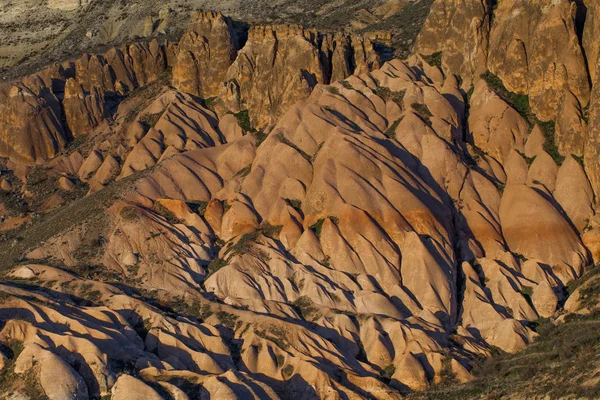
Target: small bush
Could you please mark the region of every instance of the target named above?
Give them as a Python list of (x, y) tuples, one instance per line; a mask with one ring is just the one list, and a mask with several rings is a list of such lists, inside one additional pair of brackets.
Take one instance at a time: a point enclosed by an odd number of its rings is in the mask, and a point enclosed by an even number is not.
[(140, 117), (139, 120), (147, 129), (154, 128), (164, 113), (166, 109), (158, 113), (150, 114), (146, 114)]
[(309, 155), (303, 150), (301, 149), (295, 144), (288, 139), (281, 133), (276, 134), (277, 140), (278, 138), (280, 142), (289, 146), (296, 150), (299, 153), (308, 161), (312, 163), (313, 159), (313, 157)]
[(532, 165), (535, 160), (537, 156), (529, 157), (526, 156), (525, 153), (518, 151), (518, 152), (523, 158), (526, 162), (529, 168)]
[(501, 79), (497, 76), (489, 71), (488, 71), (481, 75), (481, 76), (488, 84), (493, 91), (518, 112), (529, 122), (530, 110), (529, 97), (526, 95), (520, 95), (509, 91), (504, 85)]
[(248, 132), (252, 133), (256, 132), (251, 123), (249, 114), (248, 110), (244, 110), (234, 114), (238, 122), (238, 125), (245, 131), (243, 132)]
[(434, 66), (440, 68), (441, 70), (442, 66), (442, 59), (443, 53), (441, 52), (437, 52), (430, 55), (421, 55), (421, 56), (430, 66)]
[(375, 94), (380, 97), (387, 102), (388, 101), (392, 101), (396, 103), (400, 108), (403, 108), (403, 103), (406, 90), (398, 91), (393, 91), (388, 88), (384, 87), (378, 85), (375, 90)]
[(124, 221), (132, 222), (137, 221), (141, 219), (143, 214), (141, 210), (137, 207), (133, 206), (126, 206), (121, 210), (120, 214), (119, 214)]
[(392, 124), (384, 133), (385, 136), (391, 139), (396, 139), (396, 130), (399, 125), (402, 121), (404, 117), (401, 117)]
[(227, 266), (228, 264), (229, 263), (225, 260), (220, 258), (214, 258), (209, 264), (207, 268), (209, 275), (211, 275), (215, 273), (219, 270)]
[(317, 309), (314, 305), (313, 301), (307, 296), (301, 296), (292, 303), (292, 305), (305, 320), (307, 320), (311, 317), (314, 316), (317, 311)]
[(234, 176), (235, 177), (241, 177), (243, 178), (249, 175), (251, 171), (252, 167), (251, 163), (250, 165), (247, 166), (239, 170)]
[(300, 212), (301, 212), (302, 204), (301, 200), (293, 199), (287, 199), (288, 204), (297, 211)]
[(220, 311), (216, 313), (217, 317), (222, 325), (228, 328), (233, 330), (239, 317), (236, 315), (228, 313), (223, 311)]
[(283, 227), (282, 225), (278, 225), (276, 226), (271, 224), (267, 222), (263, 222), (260, 229), (263, 235), (270, 238), (275, 239), (277, 239)]
[(189, 207), (191, 211), (201, 216), (204, 216), (208, 205), (208, 202), (200, 201), (192, 201), (186, 203), (188, 207)]
[(428, 124), (432, 123), (431, 122), (430, 117), (433, 116), (433, 115), (430, 110), (426, 104), (418, 103), (415, 103), (411, 104), (412, 109)]
[(265, 330), (255, 330), (254, 333), (258, 336), (270, 341), (277, 345), (277, 346), (283, 350), (287, 350), (290, 346), (288, 339), (288, 333), (285, 329), (277, 327), (272, 326)]
[(292, 376), (294, 372), (294, 368), (293, 366), (288, 364), (282, 370), (282, 374), (285, 379), (288, 379)]
[(396, 367), (393, 365), (391, 364), (387, 366), (381, 371), (381, 378), (386, 381), (392, 380), (391, 379), (394, 374), (396, 370)]
[(581, 168), (585, 168), (584, 156), (578, 156), (574, 154), (572, 154), (572, 157), (583, 167)]
[(161, 204), (157, 202), (154, 206), (153, 209), (156, 213), (160, 215), (166, 219), (168, 223), (173, 224), (179, 224), (182, 222), (178, 217), (177, 219), (176, 215)]
[(324, 217), (323, 219), (319, 219), (316, 223), (309, 227), (320, 239), (320, 237), (323, 225), (325, 221)]
[(544, 150), (552, 157), (556, 164), (560, 166), (564, 161), (565, 157), (560, 154), (556, 142), (556, 135), (555, 133), (556, 129), (554, 121), (545, 122), (541, 121), (534, 117), (535, 122), (541, 129), (543, 133), (546, 140), (543, 146)]
[(262, 130), (255, 132), (254, 134), (256, 141), (256, 147), (258, 148), (266, 139), (269, 135), (270, 134), (266, 133)]

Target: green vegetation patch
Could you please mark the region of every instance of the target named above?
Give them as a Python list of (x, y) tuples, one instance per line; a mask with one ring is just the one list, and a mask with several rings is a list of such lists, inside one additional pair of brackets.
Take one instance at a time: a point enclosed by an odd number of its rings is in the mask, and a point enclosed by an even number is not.
[(163, 111), (157, 113), (149, 114), (145, 114), (139, 118), (140, 123), (142, 123), (147, 129), (154, 128), (166, 110), (165, 108)]
[(403, 107), (403, 103), (406, 90), (397, 91), (393, 91), (386, 87), (379, 86), (378, 82), (375, 90), (375, 94), (380, 97), (387, 102), (392, 101), (396, 103), (401, 108)]
[(241, 111), (233, 114), (236, 118), (238, 122), (238, 124), (247, 134), (248, 132), (253, 133), (257, 131), (254, 129), (250, 119), (249, 112), (248, 110), (243, 110)]
[(308, 320), (313, 317), (314, 317), (318, 310), (314, 305), (313, 301), (307, 296), (301, 296), (292, 303), (292, 305), (296, 310), (302, 317), (303, 319)]
[(505, 87), (501, 79), (496, 75), (489, 71), (488, 71), (481, 75), (481, 76), (488, 84), (491, 89), (501, 98), (523, 116), (528, 122), (531, 111), (528, 95), (522, 95), (511, 92)]
[(405, 116), (402, 116), (393, 123), (384, 133), (385, 136), (391, 139), (396, 139), (396, 130), (399, 125), (402, 121), (404, 117)]
[(443, 54), (441, 51), (428, 55), (422, 55), (421, 53), (421, 56), (430, 66), (434, 66), (440, 68), (441, 70), (442, 66), (442, 60)]
[(197, 214), (203, 217), (205, 214), (208, 204), (208, 202), (202, 201), (190, 201), (186, 203), (188, 207), (192, 212)]
[(430, 119), (433, 115), (430, 110), (426, 104), (418, 103), (412, 103), (411, 106), (418, 116), (420, 116), (428, 125), (432, 124)]
[(217, 311), (216, 315), (222, 325), (230, 329), (235, 329), (236, 325), (236, 323), (239, 317), (237, 315), (225, 312), (226, 311)]
[(526, 121), (531, 131), (537, 124), (540, 128), (545, 138), (544, 149), (554, 160), (559, 167), (563, 163), (565, 158), (559, 152), (556, 142), (556, 129), (554, 120), (545, 122), (538, 119), (532, 112), (528, 95), (522, 95), (509, 91), (498, 76), (489, 71), (481, 75), (481, 76), (488, 84), (491, 89), (501, 98), (519, 113)]
[(176, 217), (176, 215), (160, 203), (156, 202), (154, 205), (153, 210), (158, 214), (165, 218), (170, 224), (178, 224), (182, 222), (179, 218)]
[(291, 147), (299, 153), (308, 161), (312, 164), (313, 158), (313, 157), (308, 154), (303, 150), (301, 149), (294, 143), (288, 139), (281, 133), (276, 133), (276, 138), (282, 143), (287, 145)]
[(325, 219), (324, 218), (320, 218), (316, 223), (309, 227), (317, 236), (318, 237), (320, 238), (322, 230), (323, 225), (325, 221)]

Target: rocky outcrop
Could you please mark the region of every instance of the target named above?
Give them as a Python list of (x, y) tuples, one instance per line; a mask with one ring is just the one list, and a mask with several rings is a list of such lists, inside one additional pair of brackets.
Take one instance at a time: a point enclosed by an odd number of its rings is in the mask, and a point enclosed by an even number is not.
[[(18, 153), (2, 164), (1, 212), (26, 200), (38, 214), (22, 211), (23, 217), (1, 218), (0, 229), (22, 226), (0, 238), (0, 263), (7, 268), (0, 289), (1, 343), (25, 343), (14, 370), (39, 381), (46, 394), (66, 398), (161, 398), (169, 393), (176, 398), (354, 398), (399, 399), (406, 390), (418, 390), (444, 382), (449, 375), (464, 383), (474, 378), (469, 371), (476, 357), (489, 355), (494, 347), (515, 354), (537, 338), (529, 323), (553, 316), (565, 299), (564, 288), (600, 256), (600, 221), (594, 213), (594, 193), (578, 155), (585, 152), (585, 169), (594, 172), (597, 116), (592, 108), (587, 134), (585, 110), (576, 92), (549, 79), (550, 101), (559, 91), (556, 142), (565, 159), (556, 156), (549, 125), (536, 124), (494, 80), (479, 79), (487, 6), (476, 1), (477, 13), (466, 15), (459, 2), (435, 3), (428, 29), (446, 13), (462, 24), (440, 30), (459, 44), (443, 40), (439, 47), (422, 34), (423, 55), (381, 64), (371, 40), (353, 35), (321, 33), (292, 26), (252, 27), (246, 44), (232, 60), (237, 44), (230, 20), (216, 13), (200, 14), (183, 47), (155, 42), (127, 45), (48, 69), (6, 88), (17, 99), (0, 126), (13, 142), (5, 148), (28, 154), (25, 167)], [(44, 144), (47, 138), (58, 138), (55, 150), (40, 146), (27, 153), (19, 146), (28, 140)], [(63, 112), (67, 130), (79, 137), (75, 147), (64, 148), (64, 132), (60, 130)], [(457, 60), (467, 36), (477, 42), (463, 65)], [(10, 136), (21, 121), (12, 114), (30, 121), (19, 141)], [(554, 23), (560, 0), (541, 8)], [(527, 54), (524, 93), (530, 93), (531, 60)], [(444, 47), (440, 69), (428, 52)], [(168, 65), (176, 66), (174, 89), (164, 73)], [(51, 259), (59, 268), (22, 262)], [(62, 150), (60, 155), (40, 168), (29, 168)], [(9, 381), (0, 391), (19, 390), (19, 382)], [(520, 18), (509, 21), (501, 9), (499, 22), (508, 26)]]
[(178, 90), (202, 97), (209, 98), (216, 95), (223, 82), (228, 69), (235, 59), (236, 53), (236, 39), (230, 18), (224, 17), (221, 13), (207, 12), (198, 14), (193, 20), (188, 30), (181, 39), (178, 45), (177, 59), (173, 71), (173, 84)]
[(501, 163), (505, 162), (513, 149), (521, 152), (524, 150), (525, 140), (528, 135), (528, 128), (527, 124), (520, 114), (498, 96), (482, 78), (476, 85), (471, 100), (471, 109), (469, 117), (469, 125), (475, 145)]
[(598, 43), (597, 38), (600, 33), (600, 5), (594, 1), (585, 0), (584, 5), (586, 9), (586, 17), (583, 35), (583, 45), (592, 82), (596, 81), (598, 73), (598, 64), (597, 64), (600, 54), (600, 46)]
[(6, 85), (0, 88), (0, 156), (25, 165), (34, 165), (54, 157), (64, 146), (66, 140), (65, 135), (60, 119), (60, 110), (57, 99), (45, 89), (41, 89), (44, 93), (44, 97), (22, 85)]
[(593, 87), (589, 110), (589, 124), (588, 128), (584, 154), (585, 168), (596, 197), (596, 202), (600, 195), (600, 167), (598, 161), (600, 154), (600, 78), (597, 73), (596, 80)]
[(540, 0), (530, 1), (511, 0), (498, 2), (495, 12), (489, 42), (488, 69), (499, 76), (510, 91), (529, 95), (532, 111), (543, 121), (553, 120), (558, 115), (565, 90), (572, 92), (582, 106), (589, 102), (590, 90), (585, 59), (580, 45), (575, 26), (575, 3), (565, 0), (556, 1)]
[(66, 81), (65, 88), (64, 97), (62, 102), (64, 110), (67, 125), (72, 135), (76, 137), (86, 133), (97, 126), (104, 119), (104, 98), (101, 91), (96, 87), (93, 86), (90, 93), (85, 93), (80, 84), (72, 78)]
[(247, 42), (225, 76), (226, 82), (221, 89), (221, 97), (224, 101), (226, 109), (236, 112), (244, 110), (248, 110), (252, 123), (259, 128), (270, 127), (296, 102), (306, 100), (316, 85), (344, 78), (356, 72), (364, 73), (380, 66), (380, 60), (370, 40), (355, 36), (324, 34), (304, 29), (298, 26), (257, 26), (250, 29)]
[(482, 0), (470, 0), (466, 1), (456, 0), (436, 0), (431, 7), (429, 15), (418, 37), (413, 51), (423, 56), (431, 56), (440, 53), (441, 65), (446, 74), (453, 74), (463, 77), (463, 87), (468, 89), (486, 69), (487, 56), (490, 25), (490, 9), (488, 1)]

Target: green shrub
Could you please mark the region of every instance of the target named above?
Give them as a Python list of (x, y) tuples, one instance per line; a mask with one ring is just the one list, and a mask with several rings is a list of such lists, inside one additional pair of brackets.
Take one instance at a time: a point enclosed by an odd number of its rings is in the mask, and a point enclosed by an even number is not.
[(529, 121), (530, 113), (530, 108), (529, 97), (526, 95), (520, 95), (509, 91), (504, 85), (501, 79), (497, 76), (489, 71), (488, 71), (481, 75), (481, 76), (488, 84), (491, 89), (495, 92), (506, 102), (510, 105), (525, 118), (526, 121)]
[(230, 329), (235, 329), (236, 323), (239, 317), (237, 315), (225, 312), (226, 311), (217, 311), (216, 315), (222, 325)]
[(309, 155), (295, 144), (288, 139), (281, 133), (276, 133), (276, 137), (280, 142), (289, 146), (296, 150), (299, 153), (308, 161), (312, 163), (313, 159), (313, 157)]
[(288, 379), (292, 376), (294, 372), (294, 368), (293, 366), (288, 364), (282, 370), (282, 374), (285, 379)]
[(270, 134), (266, 133), (262, 130), (255, 132), (254, 134), (256, 141), (256, 147), (258, 148), (266, 139), (269, 135)]
[(225, 260), (220, 258), (214, 258), (209, 264), (207, 268), (209, 276), (215, 273), (219, 270), (227, 266), (228, 264), (229, 263)]
[(301, 296), (292, 303), (292, 305), (302, 317), (306, 320), (314, 316), (317, 311), (317, 309), (314, 305), (313, 301), (307, 296)]
[(430, 126), (431, 122), (430, 117), (433, 116), (433, 115), (430, 110), (426, 104), (418, 103), (412, 103), (411, 106), (414, 111)]
[(443, 54), (440, 50), (440, 52), (437, 52), (430, 55), (421, 55), (421, 56), (430, 66), (434, 66), (440, 68), (441, 70), (442, 66), (442, 58)]
[(166, 219), (168, 223), (173, 224), (180, 224), (182, 221), (178, 218), (177, 218), (175, 214), (161, 204), (157, 202), (154, 205), (153, 209), (156, 213), (160, 215)]
[(121, 211), (119, 215), (124, 221), (131, 222), (137, 221), (141, 219), (143, 215), (143, 213), (138, 207), (134, 206), (125, 206)]
[(249, 165), (239, 170), (234, 176), (235, 177), (241, 177), (243, 178), (249, 175), (251, 171), (252, 167), (252, 164)]
[(404, 117), (400, 117), (402, 118), (397, 119), (384, 133), (385, 136), (391, 139), (396, 139), (396, 130), (399, 125), (402, 121)]
[(236, 118), (238, 122), (238, 125), (242, 128), (244, 132), (248, 132), (253, 133), (257, 131), (253, 128), (253, 127), (251, 122), (248, 110), (243, 110), (239, 112), (234, 114), (233, 114)]
[(154, 128), (166, 110), (166, 109), (162, 111), (157, 113), (151, 114), (145, 114), (139, 118), (140, 123), (142, 123), (147, 129)]
[(197, 214), (201, 216), (204, 216), (208, 205), (208, 202), (200, 201), (191, 201), (186, 203), (192, 212)]
[(394, 374), (396, 370), (396, 368), (394, 365), (390, 364), (383, 368), (381, 372), (381, 378), (386, 381), (392, 380), (391, 379)]
[(535, 122), (541, 129), (544, 136), (546, 140), (543, 146), (544, 150), (553, 158), (556, 164), (560, 166), (564, 161), (565, 157), (560, 154), (556, 142), (556, 135), (555, 133), (556, 129), (554, 121), (543, 122), (534, 117)]
[(300, 212), (302, 211), (302, 204), (301, 200), (293, 199), (287, 199), (288, 204), (297, 211)]
[(261, 225), (260, 229), (262, 234), (267, 237), (274, 239), (278, 238), (279, 235), (283, 227), (283, 225), (278, 225), (276, 226), (269, 223), (265, 221)]
[(324, 217), (323, 219), (319, 219), (316, 223), (311, 226), (310, 225), (310, 229), (316, 234), (316, 236), (320, 238), (321, 233), (323, 225), (325, 221)]
[(403, 103), (406, 90), (397, 91), (393, 91), (386, 87), (379, 86), (379, 83), (375, 90), (375, 94), (380, 97), (387, 102), (388, 101), (392, 101), (396, 103), (401, 108), (403, 107)]

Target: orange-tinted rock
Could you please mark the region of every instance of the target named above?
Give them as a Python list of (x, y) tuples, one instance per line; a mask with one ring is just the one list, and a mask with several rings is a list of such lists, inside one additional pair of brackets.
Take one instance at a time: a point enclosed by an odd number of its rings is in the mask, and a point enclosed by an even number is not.
[(455, 74), (462, 77), (464, 87), (468, 88), (477, 81), (478, 77), (485, 71), (490, 23), (488, 2), (480, 0), (461, 1), (457, 0), (436, 0), (431, 7), (430, 13), (418, 37), (413, 51), (424, 56), (429, 56), (441, 52), (442, 68), (446, 75)]
[(572, 155), (582, 157), (584, 153), (584, 148), (586, 139), (587, 123), (584, 118), (580, 103), (577, 99), (571, 92), (567, 91), (561, 106), (556, 122), (556, 140), (560, 154), (565, 155)]
[(499, 76), (509, 90), (518, 93), (529, 94), (532, 110), (542, 121), (554, 120), (558, 114), (565, 90), (571, 91), (582, 105), (588, 103), (590, 91), (585, 61), (576, 32), (574, 14), (575, 3), (565, 0), (558, 0), (550, 3), (546, 0), (533, 0), (526, 2), (518, 0), (500, 1), (494, 12), (494, 19), (490, 34), (488, 67), (494, 73)]
[(581, 276), (584, 267), (587, 263), (587, 253), (574, 229), (552, 205), (544, 197), (534, 190), (524, 185), (510, 185), (505, 188), (500, 208), (500, 218), (502, 225), (502, 231), (508, 245), (512, 252), (520, 254), (529, 259), (539, 259), (551, 266), (555, 273), (564, 283)]
[(583, 39), (583, 44), (588, 62), (588, 66), (592, 81), (593, 83), (597, 78), (598, 70), (598, 66), (597, 62), (600, 56), (600, 46), (597, 39), (600, 34), (600, 4), (592, 0), (591, 1), (585, 0), (584, 3), (587, 9)]
[(56, 107), (49, 103), (27, 88), (18, 85), (0, 87), (0, 157), (5, 157), (16, 163), (28, 165), (34, 165), (52, 158), (65, 146), (65, 136)]
[(469, 123), (475, 145), (477, 146), (500, 162), (503, 163), (513, 149), (522, 152), (528, 132), (527, 124), (521, 115), (500, 98), (497, 94), (490, 89), (485, 81), (482, 79), (477, 82), (472, 98)]
[(190, 27), (180, 40), (179, 45), (177, 59), (173, 72), (173, 84), (181, 91), (206, 98), (216, 95), (223, 82), (228, 69), (235, 59), (236, 51), (231, 23), (230, 19), (219, 13), (211, 12), (202, 12), (195, 16)]
[(104, 114), (104, 97), (97, 87), (92, 87), (90, 92), (86, 94), (78, 82), (71, 78), (66, 82), (63, 104), (67, 124), (74, 138), (87, 133), (98, 125), (103, 120)]

